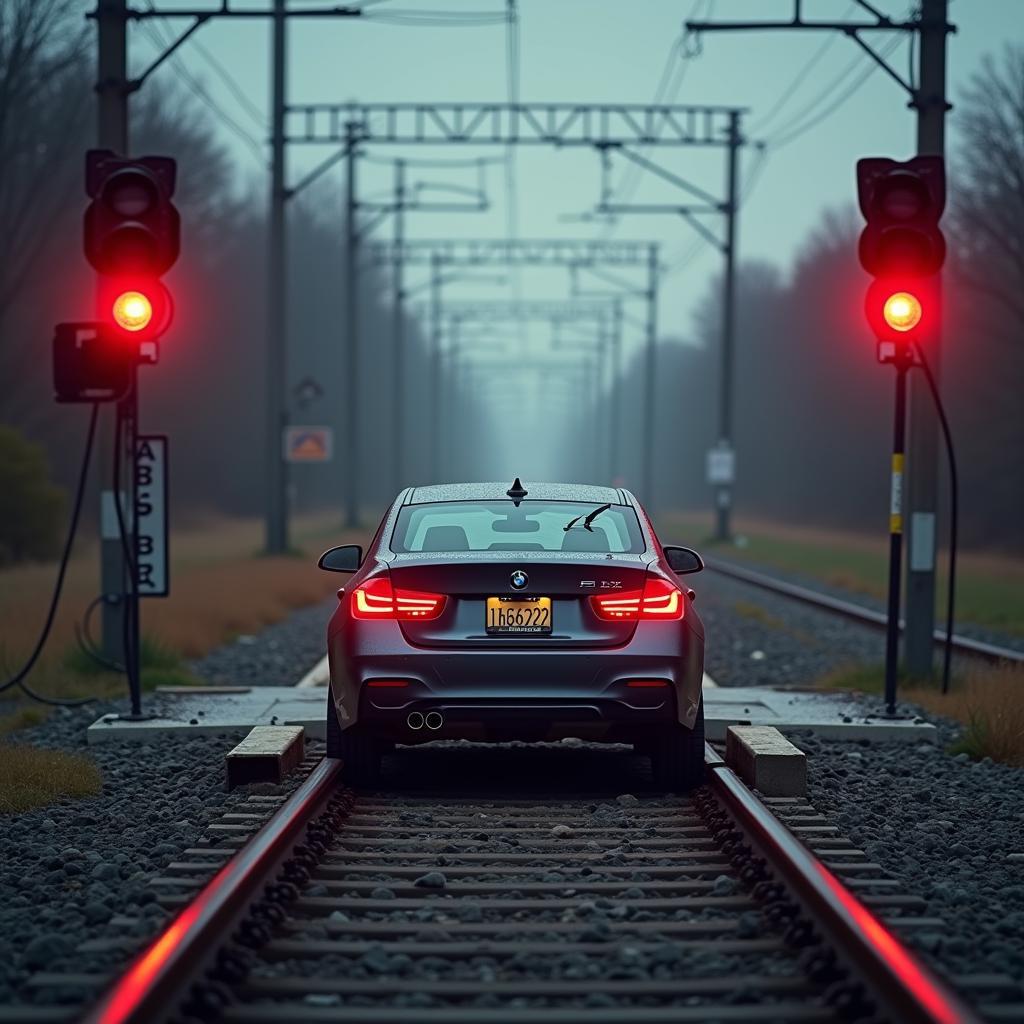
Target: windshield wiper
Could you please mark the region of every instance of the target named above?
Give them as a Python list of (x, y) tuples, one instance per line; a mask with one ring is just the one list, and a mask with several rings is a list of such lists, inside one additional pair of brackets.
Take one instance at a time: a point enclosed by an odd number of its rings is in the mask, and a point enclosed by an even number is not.
[[(601, 506), (587, 514), (584, 520), (583, 526), (588, 532), (593, 532), (591, 524), (596, 517), (611, 507), (611, 502)], [(571, 520), (563, 529), (566, 532), (575, 526), (580, 519), (584, 517), (582, 513)]]

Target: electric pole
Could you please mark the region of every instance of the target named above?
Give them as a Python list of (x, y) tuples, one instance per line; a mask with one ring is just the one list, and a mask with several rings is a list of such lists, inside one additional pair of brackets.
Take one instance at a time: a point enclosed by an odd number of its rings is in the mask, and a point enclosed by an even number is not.
[(286, 151), (284, 135), (287, 60), (286, 49), (286, 0), (274, 0), (272, 21), (271, 141), (270, 201), (268, 231), (267, 331), (266, 340), (266, 457), (267, 493), (265, 536), (266, 554), (283, 554), (288, 548), (287, 474), (283, 448), (283, 430), (286, 420), (284, 400), (286, 385), (286, 228), (285, 209)]
[(393, 238), (395, 249), (395, 256), (392, 267), (393, 299), (393, 349), (394, 403), (393, 428), (394, 432), (393, 449), (393, 490), (397, 493), (404, 485), (404, 463), (405, 383), (403, 261), (401, 255), (404, 236), (405, 184), (406, 161), (399, 159), (395, 161)]
[[(735, 323), (735, 287), (738, 161), (740, 141), (738, 113), (732, 112), (730, 116), (725, 221), (722, 328), (719, 412), (719, 446), (721, 451), (731, 453), (724, 458), (734, 459), (733, 414)], [(716, 497), (716, 541), (727, 542), (732, 539), (731, 521), (733, 476), (730, 472), (717, 487)]]
[(432, 343), (430, 357), (430, 398), (431, 418), (429, 467), (430, 471), (430, 482), (435, 483), (440, 481), (438, 475), (441, 456), (441, 428), (442, 412), (440, 404), (441, 361), (442, 357), (441, 346), (442, 329), (441, 324), (441, 293), (442, 283), (440, 254), (432, 253), (430, 257), (431, 311), (431, 335)]
[(646, 298), (647, 304), (645, 372), (645, 398), (643, 418), (642, 483), (645, 503), (649, 513), (654, 506), (654, 475), (655, 415), (657, 372), (657, 299), (658, 277), (658, 247), (652, 244), (648, 249)]
[[(858, 0), (857, 6), (868, 15), (868, 20), (810, 20), (803, 17), (801, 0), (794, 0), (791, 19), (726, 22), (686, 21), (686, 29), (697, 33), (758, 30), (839, 32), (854, 42), (908, 94), (917, 118), (917, 155), (945, 156), (945, 117), (951, 108), (946, 95), (946, 60), (947, 36), (956, 30), (948, 21), (948, 0), (920, 0), (919, 11), (902, 18), (888, 18), (865, 0)], [(923, 677), (932, 673), (935, 600), (936, 513), (938, 490), (938, 421), (925, 382), (916, 377), (911, 381), (907, 473), (908, 482), (907, 553), (908, 583), (905, 607), (906, 629), (905, 660), (909, 675)], [(861, 36), (880, 31), (906, 33), (918, 41), (917, 80), (905, 78)], [(935, 282), (939, 320), (929, 338), (933, 373), (938, 381), (941, 358), (941, 278)]]
[(356, 178), (358, 158), (357, 146), (359, 127), (358, 122), (350, 121), (346, 123), (346, 182), (345, 217), (346, 235), (345, 258), (345, 323), (344, 342), (346, 369), (346, 450), (345, 527), (353, 529), (360, 525), (360, 455), (358, 406), (360, 359), (359, 347), (358, 290), (358, 265), (357, 183)]
[(613, 306), (613, 321), (611, 339), (611, 360), (610, 411), (609, 422), (610, 436), (609, 451), (610, 455), (609, 476), (609, 484), (613, 485), (618, 475), (619, 466), (620, 404), (621, 394), (615, 394), (616, 389), (621, 393), (621, 360), (623, 313), (621, 299), (615, 299)]
[[(98, 99), (97, 147), (123, 155), (128, 154), (128, 121), (126, 0), (104, 0), (98, 3), (96, 12), (98, 49), (96, 90)], [(100, 495), (102, 620), (102, 648), (105, 658), (119, 664), (124, 659), (126, 568), (115, 503), (119, 502), (124, 507), (122, 495), (101, 484)], [(100, 479), (108, 472), (116, 459), (123, 460), (123, 448), (116, 446), (114, 424), (101, 420), (98, 431)], [(99, 291), (97, 285), (97, 304), (99, 319), (103, 319)]]
[[(907, 466), (909, 515), (908, 520), (905, 657), (907, 671), (911, 677), (930, 677), (933, 667), (935, 604), (936, 515), (938, 496), (938, 419), (926, 381), (920, 373), (910, 378), (910, 446)], [(946, 49), (948, 32), (948, 0), (922, 0), (918, 33), (919, 44), (918, 85), (913, 101), (917, 115), (917, 154), (945, 157), (945, 118), (949, 106), (946, 96)], [(935, 282), (936, 317), (934, 330), (929, 337), (929, 361), (937, 384), (941, 379), (942, 295), (941, 272)]]

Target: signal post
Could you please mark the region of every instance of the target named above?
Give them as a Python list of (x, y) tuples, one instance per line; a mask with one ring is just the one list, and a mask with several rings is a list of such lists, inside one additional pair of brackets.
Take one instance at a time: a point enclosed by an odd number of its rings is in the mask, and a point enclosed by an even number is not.
[[(141, 717), (139, 599), (141, 585), (154, 597), (166, 594), (166, 571), (157, 572), (163, 582), (153, 587), (155, 538), (147, 536), (148, 550), (140, 550), (138, 522), (140, 513), (150, 514), (155, 510), (139, 502), (137, 368), (158, 361), (158, 340), (172, 319), (171, 295), (159, 279), (176, 262), (180, 248), (180, 216), (172, 202), (176, 176), (176, 162), (168, 157), (125, 158), (102, 148), (86, 154), (86, 191), (91, 200), (84, 217), (84, 253), (98, 275), (96, 320), (57, 324), (53, 346), (55, 398), (62, 403), (117, 403), (113, 442), (101, 454), (101, 467), (111, 466), (112, 488), (102, 492), (104, 644), (101, 660), (117, 665), (119, 657), (129, 681), (132, 719)], [(152, 439), (145, 471), (154, 487), (153, 474), (166, 472), (165, 439)], [(140, 578), (140, 555), (147, 556), (145, 578)], [(162, 482), (159, 488), (161, 502), (167, 491)], [(166, 515), (157, 516), (166, 526)]]
[(867, 223), (859, 240), (859, 258), (864, 269), (875, 278), (867, 290), (865, 313), (878, 342), (878, 361), (895, 366), (896, 379), (889, 522), (890, 552), (885, 673), (885, 698), (887, 714), (894, 715), (898, 674), (904, 519), (907, 374), (913, 366), (927, 363), (926, 347), (934, 348), (940, 321), (935, 278), (944, 263), (946, 247), (939, 223), (945, 204), (945, 170), (942, 156), (919, 156), (902, 163), (886, 158), (868, 158), (857, 161), (858, 204)]

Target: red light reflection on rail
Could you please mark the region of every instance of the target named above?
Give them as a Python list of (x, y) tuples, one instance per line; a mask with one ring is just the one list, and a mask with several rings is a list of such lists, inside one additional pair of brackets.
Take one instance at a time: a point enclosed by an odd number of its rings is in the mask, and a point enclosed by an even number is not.
[(942, 992), (934, 988), (931, 981), (897, 940), (868, 909), (859, 903), (823, 865), (817, 864), (817, 868), (822, 878), (829, 888), (833, 897), (842, 905), (868, 937), (871, 942), (882, 954), (892, 969), (913, 993), (918, 1002), (925, 1006), (936, 1021), (958, 1024), (961, 1018), (954, 1008), (948, 1004)]
[[(120, 980), (110, 994), (109, 1000), (96, 1019), (101, 1024), (134, 1024), (139, 1007), (139, 1001), (174, 954), (183, 937), (194, 927), (198, 919), (205, 911), (207, 901), (201, 897), (183, 909), (159, 937), (141, 956)], [(229, 869), (225, 866), (209, 884), (208, 891), (214, 891), (222, 876)]]

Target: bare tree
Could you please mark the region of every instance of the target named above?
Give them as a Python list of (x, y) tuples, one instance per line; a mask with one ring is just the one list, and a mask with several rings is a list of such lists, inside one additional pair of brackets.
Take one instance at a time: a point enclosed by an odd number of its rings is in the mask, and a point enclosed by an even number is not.
[(66, 209), (70, 188), (81, 172), (77, 154), (81, 152), (85, 123), (92, 104), (85, 48), (86, 28), (70, 0), (5, 0), (0, 6), (0, 237), (4, 240), (5, 258), (0, 264), (0, 320), (31, 276), (62, 212)]
[(956, 277), (963, 286), (996, 300), (1012, 318), (1008, 335), (1018, 339), (1024, 324), (1024, 44), (1007, 44), (999, 60), (989, 54), (971, 79), (955, 122), (962, 139), (957, 153), (957, 183), (949, 218), (954, 249)]

